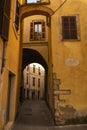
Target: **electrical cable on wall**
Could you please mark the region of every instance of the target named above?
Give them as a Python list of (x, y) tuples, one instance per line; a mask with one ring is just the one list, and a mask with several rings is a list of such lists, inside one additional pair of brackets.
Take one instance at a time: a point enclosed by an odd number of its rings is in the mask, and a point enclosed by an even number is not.
[(67, 1), (68, 0), (64, 0), (60, 5), (61, 6), (58, 6), (52, 15), (64, 5)]

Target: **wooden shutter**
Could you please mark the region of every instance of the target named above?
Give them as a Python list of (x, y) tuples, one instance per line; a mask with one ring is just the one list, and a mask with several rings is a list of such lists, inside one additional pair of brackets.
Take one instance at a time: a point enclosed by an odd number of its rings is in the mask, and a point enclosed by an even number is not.
[(65, 17), (62, 17), (62, 33), (63, 39), (69, 39), (69, 20), (67, 16), (63, 16)]
[(19, 28), (19, 20), (20, 8), (20, 2), (19, 4), (18, 0), (16, 2), (16, 6), (15, 19), (15, 26), (17, 32)]
[(9, 28), (10, 15), (11, 1), (12, 0), (4, 0), (3, 3), (4, 7), (3, 5), (4, 9), (3, 7), (3, 16), (1, 28), (1, 35), (4, 40), (8, 40)]
[(30, 25), (30, 41), (34, 40), (34, 22), (31, 22)]
[(1, 36), (2, 28), (3, 18), (4, 6), (5, 0), (0, 0), (0, 34)]
[(45, 40), (45, 22), (43, 20), (42, 25), (42, 40)]
[(62, 38), (65, 39), (77, 39), (77, 29), (76, 20), (76, 16), (63, 16), (62, 19)]
[(70, 20), (70, 35), (71, 39), (77, 39), (77, 29), (76, 20), (76, 16), (71, 16), (69, 20)]

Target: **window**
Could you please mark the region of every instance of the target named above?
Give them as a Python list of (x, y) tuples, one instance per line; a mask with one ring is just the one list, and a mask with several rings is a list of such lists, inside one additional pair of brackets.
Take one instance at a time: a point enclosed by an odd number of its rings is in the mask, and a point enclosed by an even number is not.
[(9, 28), (10, 15), (11, 1), (12, 0), (0, 0), (0, 35), (1, 35), (3, 39), (7, 41), (8, 40)]
[(32, 85), (35, 86), (35, 77), (31, 78), (33, 79)]
[(38, 88), (40, 88), (40, 79), (38, 79)]
[(30, 25), (30, 38), (31, 42), (32, 40), (37, 41), (45, 40), (45, 22), (43, 21), (39, 22), (41, 21), (37, 21), (35, 22), (31, 22)]
[(28, 73), (26, 76), (26, 84), (28, 84)]
[(42, 1), (40, 0), (27, 0), (27, 3), (36, 3)]
[(40, 67), (38, 67), (38, 75), (42, 74), (40, 72)]
[(34, 4), (43, 3), (47, 4), (50, 3), (50, 0), (26, 0), (26, 3), (29, 4)]
[(65, 40), (69, 39), (73, 40), (77, 40), (78, 39), (77, 28), (76, 16), (62, 16), (62, 39)]
[(16, 31), (18, 31), (19, 27), (19, 15), (20, 11), (19, 13), (20, 9), (20, 5), (18, 1), (19, 0), (16, 0), (16, 4), (15, 15), (15, 21), (14, 22)]
[(33, 73), (35, 73), (35, 65), (33, 65)]
[(27, 66), (26, 70), (29, 71), (29, 66)]

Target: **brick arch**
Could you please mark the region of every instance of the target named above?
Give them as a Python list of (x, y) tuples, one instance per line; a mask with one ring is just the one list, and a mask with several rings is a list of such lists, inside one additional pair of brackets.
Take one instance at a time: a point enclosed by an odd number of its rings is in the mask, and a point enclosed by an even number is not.
[(39, 5), (41, 6), (31, 5), (33, 6), (25, 5), (27, 6), (22, 6), (21, 9), (21, 19), (22, 19), (31, 15), (38, 15), (38, 14), (47, 16), (51, 17), (51, 15), (55, 12), (53, 10), (47, 7), (43, 6)]

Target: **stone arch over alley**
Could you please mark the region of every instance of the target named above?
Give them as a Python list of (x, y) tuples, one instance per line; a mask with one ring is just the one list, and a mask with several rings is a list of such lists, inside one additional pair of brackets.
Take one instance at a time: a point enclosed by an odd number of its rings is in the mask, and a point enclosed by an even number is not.
[[(46, 102), (48, 99), (48, 66), (45, 60), (41, 54), (37, 51), (32, 49), (24, 48), (23, 50), (22, 65), (22, 74), (25, 67), (26, 69), (26, 65), (27, 66), (30, 64), (37, 63), (41, 65), (41, 67), (42, 65), (45, 71), (45, 75), (43, 83), (44, 81), (44, 97), (43, 97)], [(20, 95), (20, 99), (24, 99), (23, 95), (24, 96), (24, 94), (22, 95)], [(24, 77), (22, 80), (23, 82)], [(20, 89), (23, 90), (23, 88)], [(23, 84), (22, 86), (24, 87)], [(23, 93), (22, 91), (21, 94)]]
[[(21, 30), (20, 29), (21, 34), (20, 32), (21, 49), (23, 50), (21, 54), (22, 55), (23, 53), (22, 62), (22, 68), (23, 66), (22, 70), (25, 66), (26, 65), (30, 63), (28, 62), (33, 63), (35, 62), (41, 64), (45, 69), (46, 73), (45, 80), (45, 97), (47, 101), (52, 112), (54, 111), (53, 104), (53, 96), (52, 79), (52, 58), (51, 54), (52, 56), (51, 43), (51, 17), (54, 12), (53, 11), (53, 10), (47, 7), (43, 6), (39, 5), (41, 6), (34, 6), (36, 5), (31, 6), (27, 5), (29, 6), (22, 6), (21, 9), (20, 14), (21, 12), (20, 22), (21, 20), (20, 24)], [(23, 35), (25, 34), (24, 31), (24, 20), (31, 17), (31, 15), (34, 19), (34, 16), (37, 16), (37, 19), (43, 19), (39, 17), (42, 17), (40, 16), (44, 17), (45, 21), (46, 28), (47, 28), (46, 32), (47, 34), (46, 38), (47, 40), (42, 42), (38, 41), (37, 42), (29, 41), (27, 43), (26, 39), (24, 42)], [(28, 54), (28, 56), (24, 56), (26, 55)], [(24, 58), (27, 57), (28, 57), (28, 58)], [(29, 58), (29, 60), (27, 59)], [(48, 89), (49, 87), (49, 91)], [(33, 22), (33, 19), (32, 20)], [(37, 57), (39, 58), (36, 58)]]
[(37, 14), (39, 14), (51, 17), (52, 14), (53, 16), (54, 11), (51, 9), (47, 7), (43, 6), (33, 6), (35, 5), (31, 6), (27, 5), (29, 6), (24, 7), (26, 6), (22, 6), (21, 11), (21, 20), (25, 18), (26, 17)]

